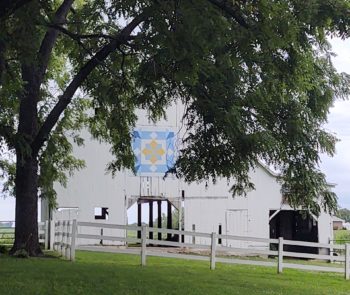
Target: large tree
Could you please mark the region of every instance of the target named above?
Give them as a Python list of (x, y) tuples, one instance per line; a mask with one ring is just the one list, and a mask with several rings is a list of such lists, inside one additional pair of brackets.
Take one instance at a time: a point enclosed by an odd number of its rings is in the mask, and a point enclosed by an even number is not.
[(301, 206), (317, 214), (323, 209), (330, 211), (336, 208), (336, 197), (328, 188), (325, 177), (318, 169), (319, 152), (334, 153), (335, 137), (322, 129), (335, 96), (342, 97), (348, 94), (348, 77), (336, 72), (331, 63), (331, 49), (327, 41), (328, 36), (348, 37), (350, 1), (344, 0), (260, 0), (199, 0), (139, 1), (135, 0), (87, 1), (60, 0), (44, 1), (6, 1), (0, 4), (0, 147), (1, 151), (0, 165), (16, 197), (16, 224), (15, 241), (12, 252), (24, 248), (32, 255), (40, 254), (37, 233), (37, 206), (38, 196), (54, 199), (53, 181), (64, 183), (66, 179), (64, 171), (71, 172), (84, 164), (71, 155), (72, 146), (68, 136), (78, 144), (83, 144), (78, 132), (85, 126), (93, 136), (110, 144), (115, 160), (108, 166), (113, 172), (124, 167), (132, 169), (134, 158), (131, 148), (131, 130), (135, 123), (135, 108), (146, 108), (154, 120), (164, 115), (164, 108), (178, 98), (187, 106), (183, 124), (187, 128), (177, 162), (171, 172), (188, 181), (214, 180), (218, 177), (233, 179), (232, 193), (242, 193), (253, 186), (249, 181), (248, 172), (261, 160), (280, 169), (284, 195), (292, 206)]

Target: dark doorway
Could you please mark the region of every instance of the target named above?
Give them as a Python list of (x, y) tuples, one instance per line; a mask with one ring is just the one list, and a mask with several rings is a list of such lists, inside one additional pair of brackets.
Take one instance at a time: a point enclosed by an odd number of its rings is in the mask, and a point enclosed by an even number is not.
[[(311, 216), (300, 210), (295, 211), (291, 210), (280, 210), (270, 221), (270, 238), (275, 239), (281, 237), (288, 240), (294, 240), (312, 242), (318, 242), (318, 224), (316, 220)], [(297, 246), (289, 245), (284, 245), (284, 250), (291, 252), (318, 253), (318, 248), (314, 247)], [(270, 210), (269, 214), (270, 218), (277, 210)]]

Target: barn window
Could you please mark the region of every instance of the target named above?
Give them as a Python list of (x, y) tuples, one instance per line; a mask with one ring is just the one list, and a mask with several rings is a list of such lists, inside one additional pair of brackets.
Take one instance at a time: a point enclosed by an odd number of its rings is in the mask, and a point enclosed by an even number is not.
[(107, 207), (95, 207), (94, 211), (95, 219), (96, 220), (108, 220), (108, 214), (109, 216), (108, 209)]

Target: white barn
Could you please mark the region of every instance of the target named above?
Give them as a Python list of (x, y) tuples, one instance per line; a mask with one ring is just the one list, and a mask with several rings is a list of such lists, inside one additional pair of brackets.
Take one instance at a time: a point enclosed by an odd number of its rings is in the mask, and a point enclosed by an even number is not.
[[(133, 147), (137, 157), (136, 168), (138, 172), (136, 176), (130, 171), (119, 171), (113, 179), (110, 174), (106, 174), (106, 165), (112, 158), (108, 146), (90, 138), (88, 131), (84, 135), (86, 142), (85, 147), (74, 147), (75, 156), (86, 161), (86, 168), (77, 172), (69, 179), (67, 188), (56, 185), (58, 209), (50, 213), (43, 199), (41, 216), (42, 220), (51, 219), (71, 219), (76, 218), (81, 221), (98, 222), (106, 222), (116, 224), (127, 224), (127, 211), (134, 203), (138, 203), (138, 223), (141, 224), (141, 203), (149, 203), (149, 224), (155, 227), (159, 224), (153, 224), (154, 219), (159, 216), (161, 203), (168, 203), (168, 216), (174, 209), (179, 210), (180, 217), (184, 213), (184, 229), (190, 231), (207, 232), (267, 238), (274, 238), (280, 236), (290, 239), (328, 243), (333, 236), (332, 220), (330, 215), (322, 213), (318, 218), (314, 217), (302, 218), (300, 212), (292, 210), (283, 200), (281, 193), (281, 188), (274, 173), (260, 164), (250, 175), (256, 189), (247, 193), (247, 197), (233, 197), (229, 191), (230, 187), (226, 180), (219, 180), (216, 184), (194, 183), (188, 184), (170, 175), (164, 180), (164, 173), (173, 163), (177, 145), (182, 144), (175, 138), (182, 132), (181, 121), (183, 110), (182, 105), (175, 104), (167, 110), (167, 120), (162, 120), (155, 125), (148, 120), (145, 111), (138, 111), (139, 120), (134, 132), (135, 140)], [(255, 243), (249, 246), (268, 247), (268, 245), (259, 245)], [(117, 230), (109, 230), (108, 234), (115, 234)], [(241, 243), (234, 246), (248, 246)], [(224, 245), (228, 241), (221, 241)]]

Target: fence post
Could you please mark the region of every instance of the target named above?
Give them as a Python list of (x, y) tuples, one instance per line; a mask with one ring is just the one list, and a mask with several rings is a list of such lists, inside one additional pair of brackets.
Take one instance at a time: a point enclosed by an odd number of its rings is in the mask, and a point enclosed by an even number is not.
[(330, 246), (329, 251), (330, 259), (330, 263), (333, 263), (334, 261), (333, 257), (334, 255), (334, 248), (332, 247), (333, 245), (334, 244), (332, 239), (330, 237), (329, 239), (329, 244)]
[(211, 248), (210, 265), (210, 269), (213, 270), (215, 269), (216, 259), (216, 234), (213, 232), (211, 235)]
[(49, 229), (50, 235), (50, 248), (48, 249), (53, 250), (54, 250), (55, 234), (55, 222), (54, 220), (50, 220), (50, 231)]
[(49, 234), (49, 223), (47, 219), (45, 222), (45, 230), (44, 228), (45, 233), (44, 242), (45, 240), (44, 245), (45, 250), (48, 250)]
[[(192, 244), (195, 244), (195, 235), (193, 235), (192, 238)], [(192, 231), (195, 232), (195, 224), (192, 224)]]
[(57, 233), (58, 223), (57, 225), (56, 221), (54, 221), (54, 231), (53, 229), (54, 235), (53, 250), (56, 251), (58, 251), (57, 243), (58, 241), (57, 237)]
[(74, 219), (72, 225), (71, 239), (70, 252), (70, 259), (71, 261), (75, 261), (76, 242), (77, 226), (77, 221), (78, 220)]
[(103, 229), (102, 227), (100, 230), (101, 241), (100, 239), (100, 245), (103, 245), (103, 239), (102, 238), (104, 234)]
[(66, 222), (65, 220), (65, 224), (63, 232), (65, 238), (64, 239), (64, 243), (63, 248), (64, 246), (64, 254), (65, 258), (68, 258), (68, 246), (67, 248), (68, 242), (69, 223), (68, 219)]
[(59, 221), (58, 221), (56, 226), (55, 224), (55, 247), (57, 252), (61, 251), (60, 250), (60, 235), (61, 221)]
[(70, 259), (71, 255), (71, 233), (70, 235), (72, 225), (72, 221), (70, 219), (67, 223), (67, 229), (66, 236), (67, 234), (66, 241), (66, 258), (69, 259)]
[(63, 255), (63, 251), (64, 237), (64, 233), (65, 221), (61, 221), (60, 224), (60, 231), (61, 235), (60, 244), (60, 251), (61, 255)]
[(349, 270), (350, 264), (350, 244), (347, 243), (345, 246), (345, 279), (348, 280), (349, 280), (350, 268)]
[(283, 269), (283, 237), (279, 237), (278, 250), (278, 273), (282, 273)]
[(144, 266), (146, 265), (146, 250), (147, 232), (147, 226), (142, 225), (141, 236), (141, 265)]

